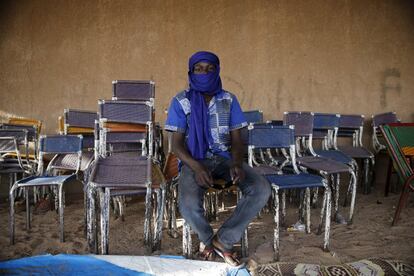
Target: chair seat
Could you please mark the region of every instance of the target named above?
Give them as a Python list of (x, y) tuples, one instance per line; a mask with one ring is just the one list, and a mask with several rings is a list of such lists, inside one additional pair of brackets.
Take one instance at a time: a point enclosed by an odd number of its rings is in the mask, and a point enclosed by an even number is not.
[(374, 156), (370, 151), (363, 147), (359, 147), (348, 146), (344, 147), (339, 147), (340, 151), (353, 158), (373, 158)]
[(70, 180), (76, 179), (76, 174), (73, 174), (69, 175), (49, 176), (33, 176), (22, 179), (17, 182), (19, 187), (30, 186), (54, 185), (62, 184)]
[(316, 154), (326, 158), (330, 159), (346, 164), (351, 164), (353, 161), (353, 159), (349, 156), (340, 151), (334, 150), (316, 150), (315, 152)]
[(341, 173), (350, 171), (350, 167), (346, 165), (343, 163), (330, 159), (324, 157), (310, 156), (305, 156), (296, 159), (299, 165), (316, 171), (322, 171), (328, 174)]
[(278, 172), (280, 171), (276, 168), (271, 166), (264, 165), (260, 165), (252, 168), (259, 174), (264, 175), (272, 175), (280, 173)]
[[(75, 153), (72, 153), (68, 154), (60, 154), (53, 160), (53, 164), (50, 165), (57, 169), (72, 170), (76, 170), (78, 158), (78, 155)], [(80, 171), (85, 171), (88, 167), (92, 161), (94, 157), (94, 153), (92, 152), (83, 152), (81, 162)]]
[(265, 178), (273, 185), (275, 185), (281, 189), (306, 188), (309, 187), (309, 188), (318, 187), (323, 187), (323, 178), (319, 176), (306, 173), (301, 173), (299, 174), (269, 175), (265, 175)]

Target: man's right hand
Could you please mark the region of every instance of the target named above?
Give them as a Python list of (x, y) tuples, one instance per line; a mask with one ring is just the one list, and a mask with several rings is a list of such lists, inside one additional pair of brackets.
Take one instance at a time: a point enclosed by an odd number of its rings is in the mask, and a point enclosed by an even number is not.
[(211, 174), (204, 165), (198, 162), (194, 169), (195, 174), (197, 183), (199, 185), (202, 187), (206, 188), (210, 188), (213, 184), (213, 179)]

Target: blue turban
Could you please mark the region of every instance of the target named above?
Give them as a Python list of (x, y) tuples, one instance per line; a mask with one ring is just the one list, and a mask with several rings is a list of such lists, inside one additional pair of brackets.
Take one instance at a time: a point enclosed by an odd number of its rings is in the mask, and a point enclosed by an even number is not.
[[(204, 51), (200, 51), (192, 55), (189, 60), (189, 69), (188, 73), (189, 79), (189, 85), (190, 89), (187, 96), (191, 104), (191, 108), (187, 146), (190, 153), (194, 159), (199, 160), (204, 159), (209, 146), (208, 140), (209, 132), (209, 124), (207, 111), (208, 109), (203, 96), (204, 94), (214, 96), (222, 90), (222, 86), (220, 76), (220, 66), (219, 58), (213, 53)], [(194, 65), (200, 62), (205, 62), (215, 66), (215, 71), (204, 74), (193, 74)]]

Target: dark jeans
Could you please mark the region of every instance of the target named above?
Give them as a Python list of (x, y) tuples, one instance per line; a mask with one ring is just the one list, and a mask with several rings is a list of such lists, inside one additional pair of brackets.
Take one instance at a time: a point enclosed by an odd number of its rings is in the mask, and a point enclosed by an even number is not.
[[(270, 185), (266, 179), (254, 171), (251, 167), (244, 163), (243, 168), (246, 178), (238, 184), (243, 195), (232, 215), (229, 217), (217, 232), (218, 239), (226, 249), (231, 250), (234, 244), (240, 240), (246, 228), (251, 221), (265, 205), (271, 193), (271, 189)], [(182, 168), (178, 184), (179, 204), (180, 213), (191, 227), (198, 235), (200, 241), (207, 245), (211, 245), (212, 238), (214, 233), (204, 214), (203, 200), (206, 189), (200, 186), (196, 183), (195, 174), (192, 169), (185, 165)], [(201, 161), (211, 172), (214, 179), (223, 179), (226, 181), (231, 181), (229, 170), (230, 169), (231, 161), (216, 155), (209, 159)]]

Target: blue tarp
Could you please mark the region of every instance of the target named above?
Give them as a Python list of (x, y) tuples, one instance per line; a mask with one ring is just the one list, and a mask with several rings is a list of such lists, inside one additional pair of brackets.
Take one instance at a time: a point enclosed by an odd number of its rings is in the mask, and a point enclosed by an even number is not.
[(90, 256), (60, 254), (54, 256), (49, 254), (40, 256), (30, 257), (7, 261), (0, 262), (0, 274), (3, 275), (134, 275), (145, 276), (150, 274), (134, 271), (120, 267), (105, 261), (100, 260)]
[(0, 262), (0, 275), (134, 275), (143, 276), (161, 274), (159, 275), (180, 274), (190, 275), (199, 274), (205, 275), (250, 276), (249, 272), (245, 269), (238, 269), (232, 268), (223, 263), (194, 261), (185, 259), (181, 256), (169, 256), (163, 255), (158, 257), (146, 256), (118, 256), (100, 255), (95, 257), (92, 255), (73, 255), (67, 254), (49, 255), (30, 257)]

